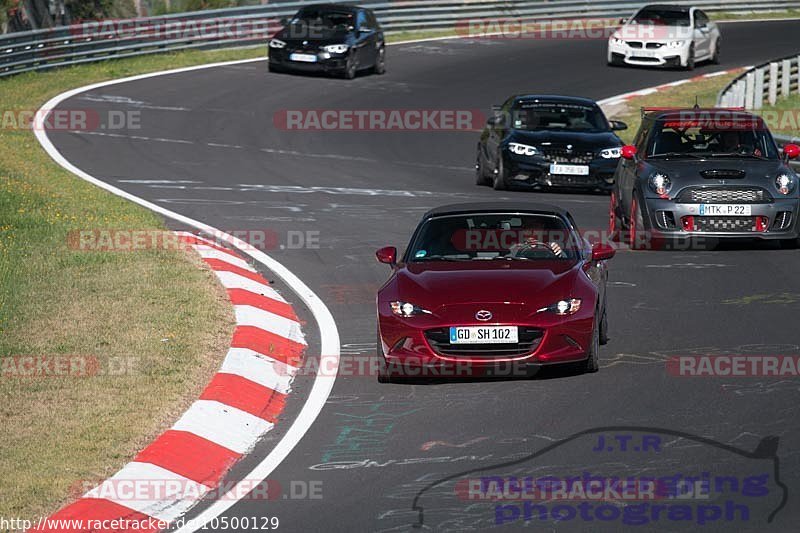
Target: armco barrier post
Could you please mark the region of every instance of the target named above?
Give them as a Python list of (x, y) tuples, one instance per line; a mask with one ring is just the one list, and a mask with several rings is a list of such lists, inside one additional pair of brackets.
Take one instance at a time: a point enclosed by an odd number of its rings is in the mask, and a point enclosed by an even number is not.
[(763, 107), (764, 94), (765, 88), (765, 68), (760, 68), (755, 71), (755, 82), (754, 97), (752, 107), (752, 109), (759, 110)]
[(769, 65), (769, 71), (770, 75), (768, 87), (768, 101), (769, 105), (775, 105), (777, 98), (777, 94), (779, 78), (778, 62), (771, 62)]
[(785, 59), (782, 61), (781, 94), (784, 98), (785, 97), (789, 96), (790, 92), (791, 76), (792, 63), (789, 59)]
[(755, 92), (755, 72), (747, 72), (746, 79), (745, 104), (745, 108), (749, 110), (754, 108)]

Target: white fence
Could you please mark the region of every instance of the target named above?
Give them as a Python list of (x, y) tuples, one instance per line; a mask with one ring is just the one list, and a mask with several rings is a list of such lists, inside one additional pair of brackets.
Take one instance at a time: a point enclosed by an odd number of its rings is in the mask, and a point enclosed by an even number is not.
[(774, 105), (780, 97), (786, 97), (793, 94), (800, 94), (800, 54), (796, 54), (783, 58), (774, 60), (756, 67), (746, 72), (731, 82), (719, 95), (717, 105), (723, 107), (742, 107), (749, 110), (760, 110), (765, 104)]

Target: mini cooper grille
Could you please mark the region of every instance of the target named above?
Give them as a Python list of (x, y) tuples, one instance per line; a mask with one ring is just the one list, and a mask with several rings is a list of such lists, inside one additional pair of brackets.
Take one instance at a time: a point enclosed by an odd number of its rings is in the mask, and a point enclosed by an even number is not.
[(694, 231), (719, 232), (757, 232), (755, 217), (719, 216), (712, 217), (694, 217)]
[(683, 190), (678, 197), (676, 201), (680, 203), (745, 203), (749, 204), (762, 203), (768, 203), (772, 201), (772, 197), (768, 192), (760, 188), (755, 187), (751, 188), (692, 188)]
[(587, 164), (593, 160), (594, 156), (593, 152), (578, 151), (569, 151), (565, 149), (543, 149), (543, 156), (548, 160), (555, 163), (568, 163)]
[(530, 354), (536, 350), (543, 338), (543, 331), (536, 328), (520, 327), (518, 333), (519, 343), (491, 344), (451, 344), (449, 337), (449, 328), (443, 328), (425, 331), (425, 335), (430, 345), (437, 354), (454, 357), (477, 358), (490, 358), (521, 357)]

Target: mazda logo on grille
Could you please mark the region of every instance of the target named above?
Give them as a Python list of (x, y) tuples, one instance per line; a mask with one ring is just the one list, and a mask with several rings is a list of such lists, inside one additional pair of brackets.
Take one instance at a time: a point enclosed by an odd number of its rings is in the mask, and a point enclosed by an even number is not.
[(486, 310), (481, 310), (476, 313), (475, 318), (478, 320), (483, 321), (487, 321), (491, 319), (493, 315), (490, 311)]

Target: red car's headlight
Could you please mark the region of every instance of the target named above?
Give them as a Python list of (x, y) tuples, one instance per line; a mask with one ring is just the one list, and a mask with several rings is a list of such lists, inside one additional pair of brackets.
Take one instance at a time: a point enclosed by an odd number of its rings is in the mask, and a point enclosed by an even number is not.
[(398, 301), (394, 301), (389, 304), (393, 314), (400, 317), (407, 318), (422, 314), (431, 314), (430, 311), (408, 302)]
[(582, 300), (580, 299), (568, 299), (566, 300), (561, 300), (551, 305), (538, 310), (537, 312), (551, 312), (561, 316), (566, 316), (571, 315), (579, 311), (581, 306)]

